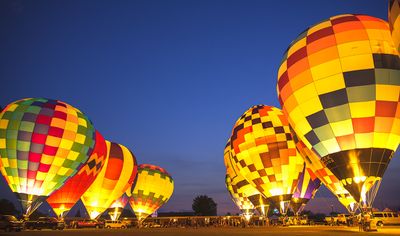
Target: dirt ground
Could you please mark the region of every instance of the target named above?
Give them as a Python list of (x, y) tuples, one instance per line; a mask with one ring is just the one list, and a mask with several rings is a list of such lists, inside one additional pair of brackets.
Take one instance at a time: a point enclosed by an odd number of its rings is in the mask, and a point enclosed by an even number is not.
[(214, 228), (155, 228), (133, 229), (69, 229), (61, 231), (44, 230), (38, 231), (29, 231), (6, 233), (0, 231), (0, 235), (38, 236), (47, 235), (62, 235), (85, 236), (89, 235), (98, 236), (118, 235), (125, 236), (131, 235), (138, 236), (225, 236), (243, 236), (288, 235), (303, 236), (314, 235), (319, 235), (326, 236), (333, 235), (337, 236), (352, 235), (400, 235), (400, 227), (391, 227), (387, 226), (378, 229), (378, 232), (358, 232), (358, 227), (334, 226), (293, 226), (289, 227), (265, 227), (243, 228), (226, 227)]

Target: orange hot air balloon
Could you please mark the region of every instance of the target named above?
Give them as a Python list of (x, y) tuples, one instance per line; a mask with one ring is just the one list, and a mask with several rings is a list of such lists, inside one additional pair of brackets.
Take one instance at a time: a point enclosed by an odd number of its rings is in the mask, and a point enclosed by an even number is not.
[(107, 159), (102, 169), (92, 184), (82, 196), (81, 199), (88, 212), (91, 219), (95, 219), (102, 213), (110, 207), (113, 202), (114, 202), (124, 194), (132, 184), (137, 175), (137, 164), (136, 159), (130, 150), (123, 145), (107, 141), (106, 140), (107, 148)]
[(68, 212), (79, 200), (83, 193), (88, 189), (95, 179), (97, 175), (101, 170), (106, 160), (107, 148), (106, 143), (104, 139), (100, 133), (96, 130), (95, 142), (95, 146), (93, 151), (91, 155), (85, 164), (81, 168), (76, 175), (69, 179), (62, 187), (51, 194), (47, 199), (47, 201), (54, 211), (58, 216), (63, 217), (64, 213)]
[(304, 162), (298, 153), (291, 135), (288, 123), (285, 117), (280, 109), (274, 107), (262, 105), (258, 105), (250, 108), (239, 118), (234, 127), (230, 138), (231, 142), (232, 160), (243, 177), (270, 201), (274, 202), (280, 206), (280, 210), (282, 214), (286, 214), (293, 193), (297, 184), (299, 176), (303, 168)]
[(332, 17), (309, 28), (299, 35), (287, 49), (278, 72), (278, 95), (283, 111), (300, 140), (317, 155), (322, 165), (328, 168), (355, 200), (363, 204), (363, 208), (370, 208), (380, 185), (384, 173), (400, 141), (400, 108), (399, 103), (400, 85), (399, 81), (400, 71), (400, 62), (399, 53), (393, 42), (387, 22), (371, 16), (347, 14)]

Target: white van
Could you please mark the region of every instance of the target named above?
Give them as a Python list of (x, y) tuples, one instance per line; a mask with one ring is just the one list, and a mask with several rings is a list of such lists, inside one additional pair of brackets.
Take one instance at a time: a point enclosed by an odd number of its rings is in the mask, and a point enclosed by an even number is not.
[(112, 221), (114, 220), (106, 220), (105, 223), (104, 227), (109, 229), (112, 228), (119, 228), (123, 229), (127, 228), (127, 227), (126, 223), (125, 223), (120, 220)]
[(374, 219), (376, 220), (377, 224), (377, 226), (389, 225), (394, 224), (400, 224), (400, 218), (398, 213), (396, 212), (373, 212)]

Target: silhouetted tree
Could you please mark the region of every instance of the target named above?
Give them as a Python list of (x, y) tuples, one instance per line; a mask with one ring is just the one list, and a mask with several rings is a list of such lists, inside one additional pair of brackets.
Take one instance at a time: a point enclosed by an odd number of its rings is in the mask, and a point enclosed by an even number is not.
[(211, 198), (206, 195), (200, 195), (193, 199), (193, 201), (192, 208), (195, 213), (195, 215), (206, 216), (216, 216), (217, 214), (217, 205), (212, 198)]
[(0, 202), (0, 214), (11, 215), (15, 215), (19, 212), (17, 210), (12, 202), (6, 199), (1, 199)]

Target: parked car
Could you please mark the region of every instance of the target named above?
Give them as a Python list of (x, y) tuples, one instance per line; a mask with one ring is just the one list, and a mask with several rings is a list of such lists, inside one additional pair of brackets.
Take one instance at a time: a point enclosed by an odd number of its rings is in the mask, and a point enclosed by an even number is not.
[(57, 220), (55, 217), (39, 217), (39, 219), (35, 221), (26, 221), (25, 224), (25, 228), (28, 229), (34, 230), (35, 229), (42, 230), (40, 229), (44, 229), (63, 230), (65, 227), (65, 223), (62, 221)]
[(106, 220), (104, 226), (106, 228), (119, 228), (123, 229), (127, 228), (127, 227), (126, 223), (125, 223), (120, 220), (114, 220), (116, 221), (110, 220)]
[(377, 226), (389, 225), (400, 224), (400, 217), (398, 213), (396, 212), (373, 212), (373, 217), (376, 221)]
[(0, 215), (0, 229), (7, 231), (5, 232), (16, 231), (21, 231), (23, 228), (23, 223), (16, 218), (15, 216), (11, 215)]
[(98, 220), (84, 219), (86, 220), (74, 221), (72, 227), (75, 228), (103, 228), (104, 226), (104, 222), (96, 221)]

